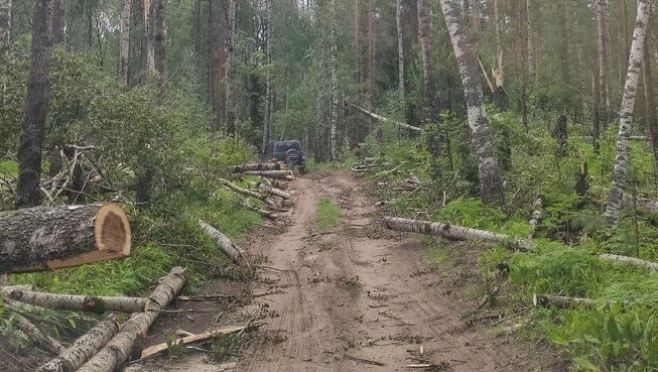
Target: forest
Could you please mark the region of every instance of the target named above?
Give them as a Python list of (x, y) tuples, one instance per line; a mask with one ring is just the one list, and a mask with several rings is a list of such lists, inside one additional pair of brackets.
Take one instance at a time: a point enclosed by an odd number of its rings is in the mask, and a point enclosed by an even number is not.
[[(270, 334), (295, 330), (274, 329), (267, 319), (287, 317), (283, 310), (305, 312), (278, 297), (265, 305), (255, 303), (282, 289), (263, 286), (273, 272), (295, 271), (304, 299), (330, 283), (345, 292), (321, 292), (372, 310), (381, 306), (359, 302), (356, 295), (373, 285), (356, 264), (318, 279), (309, 268), (307, 246), (338, 266), (337, 245), (362, 253), (338, 231), (374, 229), (368, 240), (422, 242), (422, 259), (408, 259), (428, 267), (407, 277), (448, 275), (464, 308), (449, 310), (474, 332), (515, 345), (510, 353), (537, 352), (544, 362), (533, 370), (648, 371), (658, 369), (658, 244), (658, 115), (652, 71), (658, 64), (657, 4), (648, 0), (142, 0), (0, 0), (0, 274), (0, 352), (7, 355), (0, 371), (115, 371), (146, 356), (146, 346), (165, 341), (169, 357), (192, 352), (171, 340), (161, 324), (210, 310), (203, 308), (168, 308), (212, 298), (224, 313), (257, 310), (261, 314), (214, 321), (227, 327), (185, 336), (203, 338), (211, 360), (259, 370), (243, 350), (260, 350), (259, 331), (285, 347), (293, 339)], [(427, 370), (532, 370), (522, 366), (498, 369), (478, 360), (458, 363), (466, 354), (438, 363), (428, 340), (411, 360)], [(292, 139), (302, 141), (310, 174), (262, 158), (269, 142)], [(342, 355), (343, 370), (356, 370), (364, 363), (389, 371), (393, 360), (373, 361), (364, 348), (358, 356)], [(219, 294), (214, 288), (225, 281), (247, 287), (241, 293)], [(105, 334), (82, 356), (77, 354), (93, 330)], [(270, 252), (296, 246), (301, 256)], [(371, 252), (396, 257), (383, 243)], [(122, 350), (119, 356), (103, 347), (107, 342)], [(154, 323), (159, 330), (151, 340), (145, 334)], [(381, 310), (371, 315), (404, 321)], [(440, 303), (443, 294), (421, 289)], [(298, 365), (281, 363), (275, 366), (302, 371)]]

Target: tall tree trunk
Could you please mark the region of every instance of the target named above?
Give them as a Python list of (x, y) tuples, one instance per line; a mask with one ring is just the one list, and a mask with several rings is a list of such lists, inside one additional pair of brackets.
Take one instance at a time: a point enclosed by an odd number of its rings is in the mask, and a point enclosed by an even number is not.
[(570, 80), (570, 70), (569, 47), (570, 42), (569, 37), (569, 32), (568, 28), (569, 24), (568, 19), (567, 5), (570, 0), (558, 0), (557, 9), (557, 16), (559, 21), (560, 37), (560, 46), (561, 69), (563, 86), (567, 89), (572, 83)]
[(403, 34), (402, 11), (403, 11), (402, 4), (402, 0), (397, 0), (396, 5), (396, 26), (397, 30), (398, 62), (398, 90), (400, 99), (402, 103), (402, 121), (406, 123), (406, 105), (405, 82), (404, 55)]
[(273, 25), (272, 10), (272, 0), (265, 0), (266, 14), (266, 34), (265, 38), (266, 48), (266, 60), (267, 64), (266, 69), (265, 84), (266, 96), (264, 121), (262, 151), (264, 151), (267, 144), (270, 140), (272, 136), (273, 116), (274, 111), (273, 102), (273, 93), (271, 77), (272, 61), (272, 29)]
[(151, 25), (150, 19), (151, 5), (151, 0), (143, 0), (143, 23), (145, 46), (146, 51), (145, 56), (146, 57), (147, 77), (153, 76), (156, 72), (155, 65), (154, 48), (152, 35), (153, 31)]
[(317, 56), (318, 60), (317, 79), (316, 106), (316, 120), (315, 143), (314, 155), (318, 162), (322, 162), (326, 160), (324, 156), (325, 152), (325, 126), (324, 103), (325, 99), (324, 95), (325, 83), (324, 85), (325, 75), (325, 43), (324, 20), (323, 8), (324, 0), (316, 0), (315, 7), (315, 13), (317, 32)]
[(652, 76), (650, 54), (649, 43), (649, 39), (645, 37), (642, 60), (642, 71), (646, 111), (647, 127), (653, 154), (654, 181), (658, 190), (658, 119), (656, 113), (656, 102)]
[(477, 162), (480, 186), (480, 197), (485, 203), (503, 206), (505, 202), (505, 193), (502, 180), (494, 152), (493, 137), (486, 114), (481, 83), (480, 82), (475, 58), (468, 43), (459, 8), (455, 0), (440, 0), (441, 7), (446, 25), (448, 30), (462, 80), (467, 107), (468, 118), (474, 150)]
[(226, 60), (226, 68), (227, 74), (226, 79), (227, 83), (225, 91), (225, 103), (227, 132), (232, 135), (235, 134), (237, 117), (236, 112), (236, 96), (237, 91), (236, 87), (237, 83), (235, 52), (236, 30), (237, 0), (229, 0), (229, 4), (227, 17)]
[(498, 0), (493, 0), (494, 24), (495, 39), (496, 55), (495, 57), (496, 61), (496, 66), (494, 70), (494, 89), (493, 93), (494, 97), (494, 103), (497, 108), (503, 111), (507, 109), (507, 99), (505, 90), (503, 86), (504, 82), (503, 58), (503, 54), (500, 33), (500, 21)]
[(598, 95), (599, 107), (598, 120), (602, 123), (598, 126), (604, 129), (607, 127), (608, 119), (608, 114), (610, 111), (610, 101), (608, 91), (607, 71), (608, 65), (608, 51), (607, 20), (606, 0), (597, 0), (597, 25), (598, 41), (597, 45), (598, 49), (598, 89), (596, 93)]
[(129, 67), (130, 45), (130, 30), (131, 22), (132, 0), (124, 0), (121, 14), (120, 27), (120, 37), (119, 60), (119, 81), (123, 84), (128, 85)]
[(0, 58), (8, 51), (10, 45), (11, 39), (11, 34), (12, 26), (11, 22), (12, 16), (12, 0), (0, 0)]
[(638, 0), (638, 8), (636, 21), (633, 36), (631, 50), (628, 63), (628, 68), (620, 112), (620, 120), (619, 133), (616, 147), (617, 151), (616, 160), (613, 173), (613, 179), (606, 209), (604, 214), (606, 223), (609, 227), (614, 227), (618, 224), (621, 204), (623, 196), (623, 191), (626, 181), (629, 156), (629, 141), (633, 116), (633, 112), (640, 70), (642, 62), (643, 49), (646, 32), (646, 28), (650, 14), (650, 0)]
[(337, 45), (338, 41), (337, 37), (338, 19), (338, 10), (336, 0), (332, 0), (332, 25), (331, 31), (332, 35), (331, 56), (331, 99), (332, 103), (331, 110), (331, 117), (329, 143), (329, 157), (331, 161), (336, 160), (337, 156), (336, 139), (336, 133), (338, 122), (339, 99), (338, 92), (338, 72), (337, 49)]
[[(375, 81), (376, 77), (375, 58), (375, 31), (374, 26), (375, 8), (374, 10), (375, 0), (369, 0), (368, 5), (368, 43), (367, 66), (368, 91), (367, 95), (370, 109), (374, 109), (375, 97)], [(382, 141), (382, 133), (381, 126), (378, 125), (377, 130), (377, 138)], [(370, 130), (374, 130), (375, 121), (371, 119), (370, 122)]]
[(158, 85), (163, 87), (167, 80), (167, 69), (166, 46), (167, 31), (166, 24), (166, 9), (165, 0), (155, 0), (155, 7), (154, 16), (155, 26), (153, 43), (154, 47), (154, 63), (157, 76)]
[(592, 118), (592, 139), (593, 149), (595, 154), (600, 154), (600, 147), (599, 142), (601, 127), (601, 120), (600, 116), (601, 112), (601, 103), (600, 90), (601, 90), (599, 77), (600, 75), (598, 62), (594, 62), (592, 68), (592, 95), (593, 99)]
[(362, 75), (362, 61), (361, 57), (362, 51), (362, 43), (361, 39), (362, 35), (362, 30), (361, 21), (362, 15), (361, 4), (361, 0), (355, 0), (355, 19), (354, 36), (356, 53), (357, 73), (357, 83), (359, 84), (363, 82)]
[(532, 11), (531, 0), (526, 0), (526, 36), (527, 58), (528, 74), (529, 80), (531, 83), (534, 79), (535, 73), (535, 57), (534, 50), (533, 34)]
[(22, 129), (20, 137), (18, 150), (19, 172), (17, 190), (17, 207), (24, 207), (38, 206), (41, 202), (42, 196), (40, 189), (40, 179), (42, 156), (42, 150), (46, 129), (45, 125), (49, 99), (50, 87), (50, 71), (52, 56), (52, 29), (54, 0), (38, 0), (34, 9), (31, 54), (31, 64), (30, 68), (25, 109), (22, 122)]
[(434, 123), (438, 122), (439, 107), (438, 98), (439, 100), (434, 74), (434, 64), (432, 60), (432, 33), (430, 25), (430, 11), (429, 0), (418, 0), (417, 4), (418, 18), (418, 29), (420, 42), (422, 51), (423, 85), (424, 108), (425, 112), (423, 119), (425, 121), (430, 121)]
[(54, 0), (53, 19), (53, 45), (57, 45), (64, 44), (65, 40), (65, 19), (66, 21), (65, 10), (66, 4), (65, 0)]

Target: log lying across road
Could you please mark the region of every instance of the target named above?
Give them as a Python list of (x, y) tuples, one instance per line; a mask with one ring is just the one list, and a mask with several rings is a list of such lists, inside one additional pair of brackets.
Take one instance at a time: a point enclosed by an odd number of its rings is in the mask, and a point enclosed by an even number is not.
[(252, 163), (236, 165), (230, 167), (233, 173), (239, 173), (247, 171), (255, 171), (278, 170), (285, 170), (285, 163), (273, 162), (271, 163)]
[(141, 356), (141, 347), (134, 351), (136, 341), (141, 344), (148, 330), (159, 314), (159, 310), (164, 310), (183, 287), (186, 281), (186, 276), (185, 269), (181, 267), (174, 267), (171, 271), (169, 275), (162, 279), (149, 298), (153, 304), (152, 311), (134, 314), (132, 318), (122, 326), (120, 332), (102, 349), (91, 359), (80, 368), (77, 372), (113, 372), (119, 369), (133, 355)]
[(530, 240), (519, 238), (513, 238), (503, 234), (453, 225), (437, 222), (415, 220), (393, 217), (384, 217), (384, 222), (386, 227), (392, 230), (407, 232), (413, 232), (441, 236), (448, 239), (457, 240), (479, 239), (502, 244), (510, 249), (525, 251), (532, 251), (535, 247), (534, 243)]
[(88, 263), (128, 257), (131, 247), (131, 232), (128, 218), (118, 204), (114, 203), (29, 208), (0, 213), (0, 273), (8, 273), (37, 271), (82, 265)]
[(109, 297), (78, 295), (59, 294), (13, 289), (6, 290), (3, 288), (1, 293), (7, 298), (24, 303), (45, 308), (57, 310), (64, 310), (83, 311), (101, 313), (108, 311), (127, 312), (140, 312), (147, 311), (149, 306), (149, 299), (140, 297)]
[(116, 320), (116, 316), (112, 314), (105, 320), (100, 322), (86, 334), (79, 338), (67, 349), (63, 351), (60, 355), (38, 368), (35, 372), (72, 372), (77, 370), (97, 352), (101, 348), (111, 340), (119, 331), (119, 326)]

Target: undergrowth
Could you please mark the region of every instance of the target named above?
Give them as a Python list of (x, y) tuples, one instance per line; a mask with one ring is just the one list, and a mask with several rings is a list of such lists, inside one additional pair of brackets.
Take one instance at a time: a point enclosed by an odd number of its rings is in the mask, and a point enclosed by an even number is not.
[(331, 198), (325, 196), (321, 196), (318, 203), (317, 212), (317, 220), (318, 228), (320, 232), (329, 232), (333, 230), (340, 222), (341, 214), (341, 208), (332, 202)]
[[(477, 171), (468, 136), (451, 136), (451, 157), (444, 153), (436, 160), (426, 149), (424, 136), (395, 137), (393, 126), (385, 125), (388, 140), (383, 143), (368, 137), (365, 156), (381, 155), (387, 165), (367, 172), (365, 177), (375, 184), (378, 198), (390, 202), (384, 209), (383, 214), (409, 218), (430, 220), (503, 233), (513, 237), (527, 238), (533, 230), (528, 222), (535, 198), (542, 198), (544, 214), (534, 235), (537, 247), (532, 253), (512, 252), (502, 247), (482, 244), (477, 262), (477, 273), (483, 288), (506, 287), (499, 306), (514, 318), (526, 319), (525, 328), (517, 332), (517, 337), (535, 342), (548, 339), (558, 352), (570, 357), (577, 369), (589, 371), (641, 371), (658, 370), (658, 326), (656, 319), (658, 304), (658, 273), (600, 260), (597, 253), (613, 253), (657, 261), (658, 214), (647, 210), (642, 198), (657, 199), (649, 143), (634, 141), (631, 147), (632, 166), (629, 172), (629, 194), (635, 195), (636, 208), (627, 204), (618, 228), (605, 230), (602, 217), (615, 157), (616, 128), (612, 127), (602, 134), (600, 154), (596, 154), (587, 139), (575, 136), (579, 132), (588, 134), (586, 127), (577, 123), (572, 126), (566, 157), (560, 156), (549, 130), (552, 125), (541, 118), (532, 118), (528, 129), (524, 128), (519, 117), (511, 113), (493, 113), (490, 120), (495, 129), (499, 161), (507, 154), (509, 162), (503, 170), (508, 204), (505, 209), (487, 207), (478, 200)], [(595, 306), (578, 305), (567, 309), (532, 307), (534, 294), (552, 294), (593, 299)], [(430, 239), (428, 255), (437, 264), (450, 265), (450, 257), (462, 254)], [(392, 186), (402, 183), (412, 175), (425, 186), (413, 192), (394, 191)], [(446, 130), (465, 131), (465, 123), (445, 114)], [(382, 176), (381, 170), (398, 168), (396, 173)], [(587, 191), (584, 195), (576, 190), (584, 185)], [(512, 151), (502, 153), (506, 144)]]

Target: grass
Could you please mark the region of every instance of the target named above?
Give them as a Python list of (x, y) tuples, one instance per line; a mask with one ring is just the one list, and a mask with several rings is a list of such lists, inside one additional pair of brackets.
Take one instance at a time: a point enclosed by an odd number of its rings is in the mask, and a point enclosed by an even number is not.
[(319, 198), (318, 211), (317, 209), (318, 220), (318, 228), (320, 232), (329, 232), (333, 230), (340, 222), (341, 215), (341, 211), (339, 207), (333, 203), (329, 197), (323, 196)]

